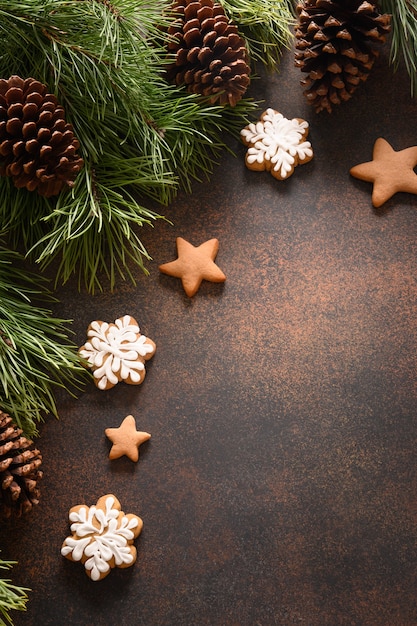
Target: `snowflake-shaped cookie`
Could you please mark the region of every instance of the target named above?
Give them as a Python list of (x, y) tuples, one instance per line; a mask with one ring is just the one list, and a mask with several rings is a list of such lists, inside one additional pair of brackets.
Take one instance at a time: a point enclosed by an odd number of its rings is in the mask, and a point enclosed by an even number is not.
[(241, 131), (241, 137), (243, 142), (248, 148), (245, 159), (246, 166), (251, 170), (258, 171), (268, 170), (275, 178), (282, 180), (291, 176), (296, 165), (306, 163), (313, 158), (313, 151), (310, 142), (306, 141), (309, 130), (308, 122), (299, 118), (289, 120), (272, 108), (269, 108), (262, 113), (259, 122), (251, 123)]
[(78, 505), (70, 509), (69, 517), (72, 535), (66, 538), (61, 549), (61, 555), (74, 562), (82, 562), (89, 577), (94, 581), (101, 580), (107, 576), (114, 567), (125, 568), (131, 566), (136, 561), (137, 553), (133, 541), (141, 532), (143, 525), (142, 519), (133, 514), (124, 515), (120, 503), (114, 495), (110, 494), (101, 497), (95, 506)]
[(153, 356), (157, 347), (154, 342), (140, 333), (139, 327), (135, 319), (127, 314), (123, 317), (116, 319), (114, 323), (109, 323), (101, 321), (92, 321), (87, 330), (87, 336), (88, 340), (80, 349), (78, 353), (81, 358), (85, 360), (87, 366), (93, 371), (94, 381), (97, 387), (103, 391), (111, 388), (121, 381), (134, 385), (141, 384), (146, 374), (144, 362)]

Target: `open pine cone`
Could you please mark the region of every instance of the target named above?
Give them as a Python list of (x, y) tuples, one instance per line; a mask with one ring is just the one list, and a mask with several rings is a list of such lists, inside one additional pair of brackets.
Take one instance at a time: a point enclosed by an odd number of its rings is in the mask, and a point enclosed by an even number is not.
[(172, 6), (172, 11), (177, 17), (167, 32), (172, 38), (168, 48), (170, 54), (175, 54), (175, 61), (167, 69), (167, 79), (179, 86), (185, 85), (189, 92), (209, 97), (211, 103), (223, 105), (228, 104), (233, 107), (242, 98), (250, 83), (248, 57), (244, 40), (238, 33), (237, 27), (227, 17), (221, 5), (210, 0), (176, 0)]
[(309, 76), (300, 83), (305, 87), (304, 93), (309, 103), (313, 105), (317, 113), (323, 110), (332, 111), (332, 106), (348, 100), (361, 82), (366, 80), (378, 55), (374, 45), (384, 43), (390, 28), (390, 16), (386, 14), (382, 15), (378, 12), (377, 1), (347, 0), (300, 0), (297, 5), (298, 22), (295, 28), (296, 43), (295, 64)]
[(56, 97), (48, 92), (46, 86), (33, 78), (22, 79), (18, 76), (11, 76), (8, 80), (0, 78), (0, 175), (11, 177), (15, 186), (19, 188), (24, 187), (30, 191), (36, 191), (41, 195), (47, 197), (59, 194), (63, 188), (73, 186), (75, 178), (83, 165), (83, 160), (76, 154), (80, 144), (74, 135), (72, 126), (66, 122), (64, 110), (58, 103)]
[(29, 512), (39, 501), (40, 492), (38, 484), (43, 472), (39, 470), (42, 460), (40, 453), (35, 447), (32, 441), (25, 437), (9, 415), (0, 411), (0, 516), (8, 518), (14, 515), (18, 517)]

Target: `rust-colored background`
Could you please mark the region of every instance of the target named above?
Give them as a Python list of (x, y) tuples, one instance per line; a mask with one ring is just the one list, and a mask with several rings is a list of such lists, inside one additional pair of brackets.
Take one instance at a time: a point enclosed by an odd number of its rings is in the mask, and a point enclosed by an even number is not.
[[(127, 313), (137, 318), (143, 332), (157, 342), (157, 353), (147, 366), (147, 376), (140, 388), (120, 384), (109, 392), (99, 392), (90, 382), (77, 399), (60, 395), (60, 420), (48, 419), (37, 442), (43, 454), (42, 502), (29, 518), (1, 528), (2, 557), (20, 561), (12, 573), (15, 582), (32, 588), (27, 614), (14, 614), (15, 626), (204, 626), (417, 626), (417, 472), (416, 468), (417, 326), (417, 196), (398, 194), (378, 211), (371, 206), (372, 185), (349, 177), (349, 167), (370, 159), (375, 138), (384, 136), (396, 150), (417, 144), (417, 101), (411, 99), (407, 72), (392, 73), (385, 51), (370, 77), (350, 101), (329, 114), (316, 115), (304, 100), (291, 50), (284, 53), (280, 72), (253, 82), (252, 95), (288, 116), (308, 119), (315, 157), (285, 182), (245, 169), (243, 144), (232, 142), (236, 157), (225, 153), (210, 182), (196, 184), (192, 195), (181, 194), (165, 213), (175, 225), (159, 221), (153, 229), (143, 229), (140, 236), (153, 257), (148, 278), (137, 271), (137, 285), (119, 283), (116, 290), (91, 296), (77, 291), (76, 280), (59, 290), (59, 315), (73, 318), (76, 344), (83, 344), (88, 323), (94, 319), (111, 321)], [(99, 584), (89, 581), (82, 566), (61, 558), (60, 545), (69, 532), (68, 508), (79, 503), (92, 504), (109, 491), (118, 496), (125, 511), (139, 514), (145, 522), (135, 566), (126, 570), (115, 570)], [(217, 262), (228, 278), (224, 285), (205, 283), (192, 301), (185, 296), (179, 280), (159, 274), (158, 264), (175, 259), (178, 234), (196, 245), (215, 236), (221, 241)], [(125, 458), (110, 463), (104, 428), (118, 425), (129, 412), (135, 416), (138, 429), (152, 433), (152, 439), (141, 447), (138, 465)]]

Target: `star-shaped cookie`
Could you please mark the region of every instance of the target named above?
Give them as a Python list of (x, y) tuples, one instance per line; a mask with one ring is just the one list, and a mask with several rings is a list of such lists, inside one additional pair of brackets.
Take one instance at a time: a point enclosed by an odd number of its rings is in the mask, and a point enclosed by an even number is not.
[(196, 247), (181, 237), (177, 237), (176, 241), (178, 254), (178, 258), (171, 262), (160, 265), (159, 270), (163, 273), (174, 277), (181, 278), (184, 290), (189, 297), (194, 296), (198, 290), (203, 280), (218, 283), (224, 282), (227, 278), (222, 271), (214, 262), (218, 251), (219, 245), (218, 240), (214, 238), (207, 241)]
[(139, 458), (139, 446), (143, 443), (151, 438), (150, 434), (146, 432), (137, 431), (135, 419), (132, 415), (128, 415), (122, 422), (118, 428), (105, 428), (105, 434), (113, 444), (109, 454), (109, 459), (113, 460), (122, 456), (126, 456), (133, 461), (137, 462)]
[(395, 151), (387, 141), (382, 138), (378, 138), (374, 144), (373, 155), (373, 160), (368, 162), (357, 165), (350, 169), (350, 174), (354, 177), (369, 182), (373, 182), (372, 205), (377, 208), (381, 206), (393, 196), (396, 192), (404, 192), (417, 194), (417, 174), (413, 171), (417, 164), (417, 146), (410, 147), (400, 151)]

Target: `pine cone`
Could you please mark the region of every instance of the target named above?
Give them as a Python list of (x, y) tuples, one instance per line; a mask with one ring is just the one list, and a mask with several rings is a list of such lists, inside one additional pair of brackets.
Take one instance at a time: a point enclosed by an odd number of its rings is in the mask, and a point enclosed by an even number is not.
[(30, 191), (36, 190), (41, 195), (47, 197), (59, 194), (64, 187), (74, 185), (74, 181), (83, 164), (83, 160), (76, 153), (80, 143), (74, 136), (72, 125), (66, 122), (63, 107), (59, 105), (55, 96), (47, 92), (47, 87), (40, 82), (32, 78), (23, 79), (18, 76), (12, 76), (8, 80), (0, 79), (0, 175), (11, 177), (15, 186), (19, 188), (25, 187)]
[(229, 105), (234, 107), (244, 94), (250, 82), (248, 60), (244, 39), (238, 33), (237, 26), (230, 22), (221, 5), (210, 0), (176, 0), (172, 6), (173, 13), (179, 15), (167, 31), (172, 38), (168, 48), (169, 52), (175, 54), (175, 62), (167, 68), (167, 79), (179, 86), (185, 85), (189, 92), (209, 97), (211, 104)]
[(42, 473), (39, 469), (42, 462), (42, 458), (32, 441), (22, 435), (22, 430), (17, 427), (9, 415), (0, 411), (0, 514), (7, 519), (13, 515), (18, 517), (29, 512), (34, 505), (38, 504), (40, 492), (38, 486), (38, 482), (42, 477)]
[(302, 0), (297, 5), (298, 22), (295, 28), (296, 44), (295, 65), (309, 76), (300, 83), (306, 88), (304, 93), (308, 101), (315, 109), (317, 113), (325, 109), (330, 113), (333, 106), (349, 99), (360, 83), (366, 80), (379, 53), (373, 45), (384, 43), (390, 28), (390, 16), (379, 14), (376, 1), (348, 0)]

